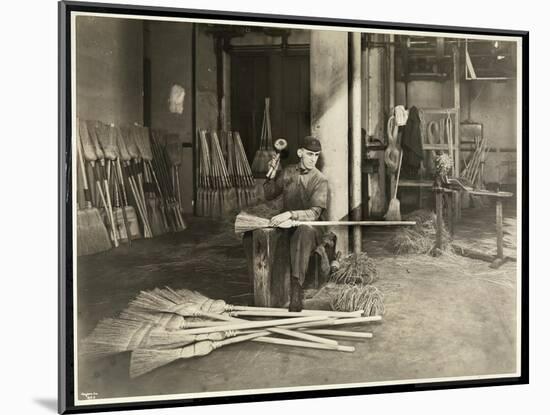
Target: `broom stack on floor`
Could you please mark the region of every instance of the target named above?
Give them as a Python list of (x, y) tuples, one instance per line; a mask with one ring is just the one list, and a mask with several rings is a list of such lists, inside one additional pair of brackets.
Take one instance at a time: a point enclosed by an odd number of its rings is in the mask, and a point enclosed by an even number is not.
[[(148, 128), (139, 125), (123, 126), (108, 125), (97, 121), (78, 120), (76, 139), (77, 139), (78, 189), (83, 196), (79, 198), (79, 208), (77, 216), (78, 242), (77, 248), (79, 256), (101, 252), (124, 243), (131, 245), (131, 241), (142, 237), (149, 238), (168, 232), (180, 231), (186, 229), (179, 191), (179, 177), (170, 166), (165, 148), (154, 142)], [(109, 237), (105, 241), (105, 233)]]
[(167, 288), (142, 291), (118, 317), (102, 320), (80, 346), (80, 355), (85, 358), (96, 358), (127, 351), (132, 352), (129, 373), (132, 378), (143, 375), (155, 369), (180, 359), (187, 359), (206, 355), (218, 348), (249, 341), (295, 347), (345, 352), (354, 352), (354, 346), (340, 344), (337, 339), (358, 340), (372, 337), (372, 334), (362, 330), (350, 331), (336, 330), (341, 325), (358, 325), (381, 320), (381, 316), (362, 317), (363, 310), (348, 312), (317, 310), (304, 310), (298, 314), (284, 309), (228, 305), (222, 300), (215, 300), (193, 291), (185, 289), (175, 290)]

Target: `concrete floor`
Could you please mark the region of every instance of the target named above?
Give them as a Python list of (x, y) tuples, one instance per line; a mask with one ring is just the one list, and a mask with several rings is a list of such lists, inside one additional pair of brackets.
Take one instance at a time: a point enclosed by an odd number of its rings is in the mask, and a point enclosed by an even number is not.
[[(497, 270), (490, 269), (487, 263), (456, 256), (430, 257), (417, 255), (395, 256), (382, 248), (389, 234), (387, 230), (370, 228), (364, 235), (364, 248), (376, 260), (381, 278), (374, 284), (384, 293), (386, 311), (383, 322), (368, 326), (374, 338), (356, 342), (341, 341), (356, 346), (354, 353), (306, 350), (258, 343), (245, 343), (224, 348), (202, 358), (176, 362), (134, 380), (128, 378), (129, 353), (90, 363), (79, 362), (79, 392), (96, 392), (98, 398), (300, 386), (513, 373), (516, 368), (516, 263), (510, 261)], [(232, 233), (231, 224), (200, 218), (190, 218), (188, 231), (134, 242), (132, 248), (124, 247), (101, 254), (78, 258), (78, 338), (88, 334), (102, 317), (116, 316), (142, 290), (165, 286), (195, 289), (212, 298), (221, 298), (232, 304), (252, 304), (252, 294), (240, 241)], [(487, 250), (494, 242), (494, 209), (466, 211), (457, 231), (457, 239), (465, 241), (477, 234)], [(506, 230), (512, 235), (515, 231), (515, 213), (506, 208)]]

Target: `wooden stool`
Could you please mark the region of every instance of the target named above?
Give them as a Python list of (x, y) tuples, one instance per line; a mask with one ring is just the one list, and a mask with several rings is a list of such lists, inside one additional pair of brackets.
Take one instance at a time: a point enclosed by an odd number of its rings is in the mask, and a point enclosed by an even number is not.
[[(282, 307), (288, 303), (290, 295), (290, 238), (285, 230), (277, 228), (266, 228), (252, 231), (250, 235), (243, 236), (243, 244), (247, 259), (250, 281), (253, 286), (254, 296), (254, 306), (265, 307)], [(309, 266), (306, 281), (314, 280), (314, 287), (317, 288), (319, 283), (318, 272), (319, 274), (318, 255), (312, 255)]]

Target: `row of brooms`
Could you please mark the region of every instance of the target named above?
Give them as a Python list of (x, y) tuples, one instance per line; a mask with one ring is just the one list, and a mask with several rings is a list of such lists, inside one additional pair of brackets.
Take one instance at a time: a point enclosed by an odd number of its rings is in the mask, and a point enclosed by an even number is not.
[(236, 343), (249, 341), (304, 348), (346, 352), (354, 352), (354, 346), (340, 344), (335, 338), (358, 340), (372, 337), (372, 333), (361, 331), (344, 331), (336, 329), (344, 325), (354, 325), (382, 320), (380, 315), (363, 316), (363, 310), (347, 312), (343, 311), (308, 310), (297, 313), (290, 312), (285, 309), (229, 305), (222, 300), (210, 299), (199, 293), (185, 289), (174, 290), (168, 287), (149, 291), (142, 291), (117, 318), (108, 318), (101, 321), (87, 338), (81, 343), (80, 356), (85, 359), (95, 359), (123, 352), (131, 352), (129, 375), (134, 378), (180, 359), (188, 359), (206, 355), (221, 347)]
[(256, 203), (256, 198), (255, 184), (239, 133), (235, 132), (224, 132), (222, 136), (226, 157), (216, 131), (199, 130), (198, 135), (199, 143), (198, 148), (199, 158), (196, 214), (199, 216), (222, 217), (234, 211)]
[(86, 255), (104, 251), (109, 249), (142, 237), (149, 238), (170, 231), (177, 231), (185, 229), (185, 225), (179, 192), (177, 169), (181, 162), (176, 154), (169, 161), (168, 145), (154, 140), (148, 128), (136, 125), (130, 126), (119, 126), (105, 124), (98, 121), (89, 121), (79, 120), (76, 129), (79, 207), (77, 214), (77, 245), (78, 255)]

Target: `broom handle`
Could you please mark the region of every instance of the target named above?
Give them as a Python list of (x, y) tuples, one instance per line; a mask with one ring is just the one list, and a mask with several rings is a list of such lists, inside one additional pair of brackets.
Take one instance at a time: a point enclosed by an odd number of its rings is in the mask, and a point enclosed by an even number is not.
[[(277, 328), (273, 327), (268, 329), (269, 332), (297, 338), (311, 342), (325, 344), (335, 346), (339, 345), (337, 341), (331, 339), (327, 339), (307, 333), (299, 332), (294, 331), (282, 328)], [(235, 322), (246, 322), (246, 320), (242, 320), (237, 318), (230, 319)]]
[(359, 317), (363, 314), (363, 310), (348, 313), (346, 312), (332, 312), (328, 311), (324, 312), (323, 311), (305, 312), (308, 310), (303, 310), (300, 312), (291, 312), (287, 310), (283, 309), (264, 310), (250, 309), (252, 310), (232, 311), (228, 313), (232, 316), (257, 317), (295, 317), (315, 315), (320, 315), (328, 317)]
[(278, 338), (268, 337), (259, 337), (252, 340), (252, 341), (257, 342), (273, 344), (293, 346), (294, 347), (299, 347), (315, 349), (330, 350), (346, 352), (354, 352), (355, 348), (352, 346), (332, 345), (316, 343), (311, 342), (294, 340)]
[(311, 322), (289, 325), (285, 327), (287, 329), (304, 328), (326, 326), (333, 326), (353, 324), (373, 322), (382, 320), (382, 316), (370, 316), (366, 317), (349, 318), (337, 319), (330, 319), (325, 321)]
[[(104, 195), (102, 190), (100, 174), (96, 174), (96, 185), (98, 192), (99, 195), (104, 208), (107, 214), (107, 222), (109, 223), (109, 227), (111, 232), (111, 238), (114, 242), (114, 237), (113, 235), (115, 231), (112, 223), (108, 214), (108, 206)], [(99, 169), (99, 165), (96, 165), (96, 169)]]
[[(113, 224), (113, 230), (114, 241), (115, 248), (119, 246), (116, 229), (116, 223), (114, 217), (112, 206), (111, 196), (108, 181), (108, 177), (107, 179), (104, 175), (103, 179), (103, 183), (105, 188), (105, 194), (108, 206), (108, 215), (109, 215), (111, 219), (111, 223)], [(107, 160), (107, 169), (110, 165), (110, 160)]]
[(395, 199), (397, 196), (397, 192), (399, 184), (401, 167), (402, 163), (403, 154), (403, 150), (401, 150), (400, 155), (399, 165), (397, 174), (397, 178), (395, 186), (394, 194), (393, 198)]
[(142, 204), (137, 187), (137, 183), (136, 185), (135, 179), (131, 173), (131, 166), (129, 161), (126, 167), (130, 173), (128, 177), (129, 182), (132, 193), (136, 202), (136, 205), (138, 209), (139, 214), (142, 220), (144, 228), (144, 237), (149, 238), (152, 236), (152, 233), (144, 210)]
[[(117, 204), (119, 204), (120, 194), (121, 193), (120, 189), (119, 184), (122, 180), (118, 173), (117, 164), (115, 164), (113, 170), (113, 174), (115, 181), (115, 190), (116, 194)], [(121, 208), (123, 219), (124, 225), (126, 232), (127, 241), (129, 246), (131, 246), (131, 236), (129, 223), (126, 212), (125, 205)], [(118, 159), (117, 160), (113, 163), (117, 163)], [(123, 183), (122, 186), (123, 188)]]
[(294, 221), (290, 221), (292, 226), (306, 225), (313, 226), (412, 226), (416, 225), (416, 221)]
[[(313, 310), (305, 309), (300, 312), (305, 315), (323, 315), (337, 317), (358, 317), (363, 314), (363, 310), (361, 310), (350, 312), (333, 311), (325, 310)], [(283, 312), (288, 312), (287, 309), (282, 308), (266, 307), (241, 306), (231, 305), (226, 305), (225, 311), (246, 311)]]
[(82, 155), (83, 150), (81, 140), (79, 134), (77, 134), (77, 153), (79, 165), (81, 171), (83, 187), (85, 200), (86, 204), (86, 208), (91, 208), (91, 196), (90, 191), (88, 187), (88, 183)]
[(336, 330), (318, 329), (303, 329), (303, 331), (312, 334), (324, 335), (331, 336), (335, 336), (353, 338), (371, 338), (373, 337), (372, 333), (365, 332), (345, 331)]
[(322, 316), (307, 316), (309, 317), (294, 318), (282, 319), (278, 320), (258, 321), (230, 324), (224, 324), (216, 326), (189, 330), (188, 334), (196, 334), (209, 333), (217, 331), (238, 330), (255, 328), (280, 326), (285, 325), (309, 322), (325, 320), (329, 318)]

